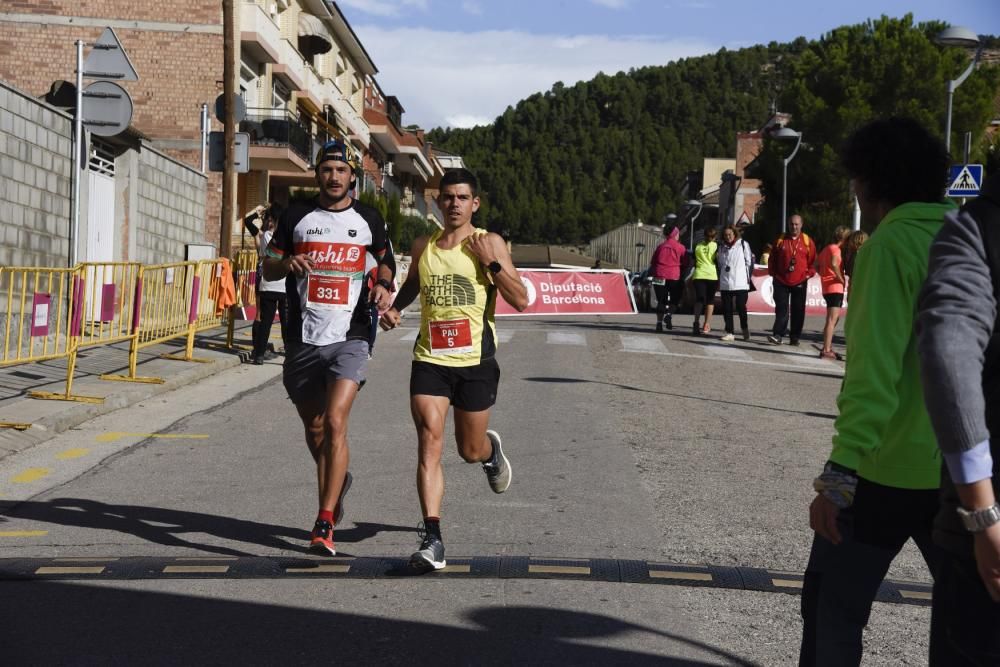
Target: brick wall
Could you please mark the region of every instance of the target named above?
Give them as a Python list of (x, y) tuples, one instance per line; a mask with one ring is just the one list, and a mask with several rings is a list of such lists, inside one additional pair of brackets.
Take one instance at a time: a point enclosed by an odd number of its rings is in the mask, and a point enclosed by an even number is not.
[[(139, 76), (139, 81), (123, 83), (134, 103), (133, 126), (149, 138), (158, 150), (200, 170), (200, 108), (204, 101), (214, 110), (214, 100), (222, 91), (223, 40), (221, 32), (221, 4), (215, 0), (174, 0), (158, 3), (127, 0), (9, 0), (2, 5), (5, 13), (38, 15), (38, 23), (13, 22), (0, 16), (0, 78), (36, 96), (44, 95), (55, 80), (75, 81), (76, 39), (91, 43), (103, 32), (103, 27), (86, 25), (58, 25), (68, 17), (88, 17), (116, 24), (115, 31)], [(221, 206), (221, 177), (214, 175), (210, 178), (200, 242), (218, 243)], [(135, 28), (121, 27), (121, 20), (157, 22)], [(218, 32), (184, 31), (185, 26)], [(222, 130), (221, 125), (212, 117), (212, 130)]]

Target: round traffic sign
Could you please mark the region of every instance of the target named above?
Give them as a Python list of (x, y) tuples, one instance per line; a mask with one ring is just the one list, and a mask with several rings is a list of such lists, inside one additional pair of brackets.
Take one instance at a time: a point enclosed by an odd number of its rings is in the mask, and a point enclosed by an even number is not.
[[(246, 107), (244, 99), (241, 95), (234, 95), (234, 118), (236, 123), (242, 122), (246, 115)], [(215, 116), (220, 123), (225, 123), (225, 95), (223, 93), (217, 97), (215, 104)]]
[(124, 131), (131, 121), (133, 112), (133, 103), (127, 91), (116, 83), (109, 81), (96, 81), (85, 88), (82, 94), (82, 121), (86, 129), (99, 136), (114, 136)]

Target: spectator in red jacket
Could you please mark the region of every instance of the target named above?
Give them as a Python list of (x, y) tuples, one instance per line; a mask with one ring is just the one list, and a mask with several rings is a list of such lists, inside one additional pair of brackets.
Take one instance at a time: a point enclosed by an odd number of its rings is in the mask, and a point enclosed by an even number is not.
[[(787, 330), (789, 334), (789, 345), (799, 346), (799, 340), (804, 323), (808, 280), (815, 274), (814, 265), (817, 253), (813, 240), (802, 231), (803, 223), (801, 216), (793, 214), (788, 221), (789, 235), (781, 234), (775, 243), (768, 262), (768, 271), (772, 279), (775, 308), (775, 318), (772, 335), (767, 336), (768, 341), (774, 344), (780, 344)], [(791, 305), (791, 326), (789, 331), (789, 301)]]
[(664, 239), (657, 247), (652, 254), (649, 273), (651, 277), (657, 302), (657, 311), (656, 332), (663, 332), (664, 328), (672, 330), (672, 310), (679, 306), (683, 285), (681, 278), (681, 266), (687, 249), (678, 240), (680, 231), (677, 227), (664, 226)]

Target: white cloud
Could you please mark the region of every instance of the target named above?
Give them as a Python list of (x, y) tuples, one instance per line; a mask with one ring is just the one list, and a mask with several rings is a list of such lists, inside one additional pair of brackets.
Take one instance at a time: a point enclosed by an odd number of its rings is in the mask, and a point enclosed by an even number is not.
[(483, 8), (481, 4), (474, 0), (463, 0), (461, 7), (464, 12), (471, 15), (479, 16), (483, 14)]
[(718, 50), (718, 45), (699, 40), (663, 40), (640, 36), (629, 37), (596, 35), (542, 35), (511, 31), (450, 32), (411, 28), (390, 29), (370, 24), (356, 26), (357, 33), (379, 69), (378, 80), (383, 92), (398, 97), (406, 111), (403, 124), (419, 124), (427, 129), (440, 126), (464, 127), (491, 122), (506, 109), (532, 93), (548, 91), (557, 80), (568, 86), (592, 78), (601, 71), (609, 75), (648, 65), (663, 65), (679, 58), (701, 55)]
[(621, 9), (625, 8), (628, 4), (628, 0), (590, 0), (592, 4), (593, 4), (613, 9)]
[(427, 0), (338, 0), (339, 4), (354, 9), (377, 16), (388, 17), (398, 16), (404, 13), (404, 9), (408, 7), (413, 7), (422, 11), (428, 10)]

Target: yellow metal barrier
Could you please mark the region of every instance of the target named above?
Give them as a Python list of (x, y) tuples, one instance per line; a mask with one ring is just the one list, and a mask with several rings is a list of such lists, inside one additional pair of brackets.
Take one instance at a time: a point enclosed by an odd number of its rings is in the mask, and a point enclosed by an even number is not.
[(141, 266), (136, 280), (131, 329), (131, 343), (129, 353), (129, 372), (128, 376), (114, 375), (103, 375), (101, 379), (153, 383), (163, 383), (161, 378), (136, 376), (139, 349), (187, 335), (189, 331), (192, 293), (197, 266), (197, 262), (179, 262), (168, 264)]
[(82, 320), (80, 308), (83, 292), (82, 271), (80, 266), (72, 268), (0, 267), (0, 315), (3, 319), (2, 349), (0, 349), (0, 366), (67, 358), (67, 380), (65, 393), (29, 391), (28, 395), (35, 398), (79, 401), (84, 402), (102, 402), (100, 397), (72, 395), (72, 380), (76, 359), (76, 341), (80, 334)]
[(72, 315), (71, 310), (73, 301), (71, 297), (78, 275), (76, 269), (56, 269), (17, 267), (0, 267), (0, 315), (3, 319), (3, 335), (0, 353), (0, 366), (55, 359), (68, 356), (70, 349)]
[(74, 341), (77, 349), (95, 345), (107, 344), (128, 340), (132, 337), (136, 288), (141, 265), (134, 262), (118, 262), (114, 263), (85, 263), (78, 266), (82, 286), (79, 306), (80, 330)]
[(216, 327), (221, 325), (224, 309), (218, 306), (223, 275), (227, 268), (228, 262), (218, 259), (198, 261), (195, 267), (191, 290), (192, 295), (189, 307), (187, 339), (184, 354), (162, 355), (166, 358), (199, 362), (207, 362), (212, 360), (196, 358), (193, 355), (194, 339), (197, 332)]

